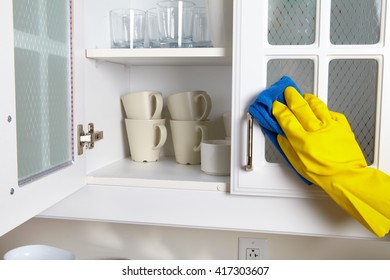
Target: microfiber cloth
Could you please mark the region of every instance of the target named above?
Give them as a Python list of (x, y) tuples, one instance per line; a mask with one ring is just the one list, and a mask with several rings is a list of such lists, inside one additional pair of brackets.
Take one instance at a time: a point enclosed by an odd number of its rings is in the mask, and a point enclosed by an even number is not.
[(257, 121), (261, 128), (264, 133), (269, 139), (290, 165), (306, 184), (311, 185), (312, 183), (307, 180), (300, 175), (294, 168), (288, 160), (286, 156), (279, 145), (277, 141), (277, 135), (279, 134), (284, 136), (285, 135), (282, 129), (279, 125), (277, 121), (272, 114), (272, 105), (274, 101), (278, 101), (286, 105), (286, 102), (284, 96), (284, 91), (287, 87), (291, 86), (295, 88), (300, 94), (302, 94), (301, 90), (291, 78), (287, 76), (283, 76), (276, 82), (266, 89), (260, 93), (254, 102), (250, 105), (248, 110), (252, 117)]

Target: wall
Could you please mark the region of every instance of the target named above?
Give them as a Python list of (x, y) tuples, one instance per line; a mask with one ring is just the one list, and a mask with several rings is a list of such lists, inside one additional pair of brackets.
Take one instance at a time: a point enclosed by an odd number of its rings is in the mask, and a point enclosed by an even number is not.
[(390, 259), (390, 242), (382, 240), (359, 240), (313, 237), (252, 233), (180, 228), (150, 226), (77, 221), (57, 220), (34, 218), (10, 232), (0, 238), (0, 256), (3, 256), (6, 251), (19, 246), (31, 244), (46, 244), (63, 248), (74, 252), (78, 259), (237, 259), (238, 237), (252, 237), (268, 239), (269, 259)]

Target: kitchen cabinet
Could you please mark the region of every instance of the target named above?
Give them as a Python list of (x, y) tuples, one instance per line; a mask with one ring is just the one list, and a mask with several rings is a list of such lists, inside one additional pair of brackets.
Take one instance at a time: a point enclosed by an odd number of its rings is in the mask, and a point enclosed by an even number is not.
[[(343, 112), (348, 119), (369, 165), (388, 173), (390, 171), (389, 150), (386, 144), (389, 136), (388, 94), (389, 90), (387, 57), (388, 53), (388, 9), (387, 1), (317, 1), (313, 0), (301, 1), (276, 1), (242, 1), (235, 6), (237, 14), (244, 15), (235, 23), (236, 35), (234, 48), (233, 95), (233, 131), (234, 136), (246, 134), (246, 121), (244, 117), (248, 107), (254, 100), (257, 93), (273, 83), (283, 75), (287, 75), (293, 78), (303, 92), (313, 93), (326, 102), (331, 110)], [(245, 144), (247, 140), (243, 137), (234, 137), (233, 149), (232, 192), (238, 194), (274, 196), (280, 197), (325, 198), (324, 194), (319, 188), (306, 186), (289, 169), (255, 124), (253, 139), (253, 171), (245, 171), (246, 159)], [(260, 20), (253, 21), (254, 17)]]
[[(246, 109), (263, 88), (280, 73), (270, 71), (267, 65), (282, 65), (285, 60), (304, 60), (305, 65), (292, 63), (294, 73), (300, 67), (312, 69), (311, 77), (307, 72), (299, 72), (309, 78), (305, 84), (318, 95), (326, 98), (327, 86), (322, 77), (327, 76), (326, 63), (331, 57), (362, 58), (376, 61), (379, 91), (373, 166), (390, 171), (384, 158), (390, 151), (381, 144), (389, 136), (382, 120), (389, 117), (384, 107), (388, 102), (384, 93), (388, 86), (383, 78), (388, 70), (385, 66), (386, 46), (382, 30), (379, 42), (365, 48), (355, 47), (352, 53), (348, 47), (331, 47), (317, 25), (313, 43), (306, 45), (271, 45), (267, 43), (268, 1), (234, 0), (234, 39), (232, 48), (178, 49), (109, 49), (108, 11), (120, 5), (129, 5), (129, 1), (74, 1), (72, 9), (73, 27), (73, 141), (77, 144), (77, 125), (93, 122), (95, 129), (103, 131), (104, 138), (80, 156), (75, 145), (70, 165), (22, 186), (18, 182), (17, 168), (16, 123), (8, 120), (8, 116), (15, 120), (14, 75), (6, 69), (13, 68), (12, 0), (2, 1), (0, 11), (1, 25), (9, 43), (1, 46), (1, 83), (7, 93), (2, 99), (1, 114), (3, 121), (0, 128), (10, 137), (2, 137), (1, 150), (8, 167), (1, 170), (1, 220), (6, 221), (1, 228), (1, 235), (34, 215), (50, 218), (92, 220), (112, 222), (265, 232), (290, 234), (371, 238), (375, 237), (342, 211), (319, 190), (304, 185), (280, 162), (266, 162), (264, 151), (270, 149), (258, 127), (254, 131), (254, 171), (245, 172), (246, 146)], [(200, 171), (200, 166), (188, 166), (176, 164), (173, 157), (171, 144), (165, 145), (161, 160), (153, 164), (135, 163), (130, 160), (124, 124), (124, 115), (119, 97), (126, 92), (146, 89), (161, 90), (164, 96), (181, 91), (193, 89), (204, 89), (212, 96), (213, 106), (210, 118), (213, 122), (212, 138), (224, 137), (221, 114), (232, 109), (232, 155), (231, 176), (209, 176)], [(314, 12), (317, 18), (329, 16), (330, 5), (319, 0)], [(146, 5), (144, 1), (130, 1), (131, 5)]]
[[(222, 102), (213, 97), (214, 104), (211, 117), (216, 118), (224, 111), (230, 110), (231, 74), (231, 49), (220, 48), (204, 49), (163, 49), (115, 50), (109, 49), (110, 41), (108, 11), (119, 6), (125, 7), (129, 5), (129, 1), (70, 1), (72, 6), (63, 14), (70, 14), (73, 20), (72, 31), (73, 60), (71, 66), (73, 71), (72, 98), (73, 152), (65, 167), (45, 176), (23, 180), (20, 175), (20, 166), (25, 162), (18, 157), (23, 156), (22, 147), (18, 143), (17, 138), (25, 138), (23, 133), (16, 130), (23, 126), (23, 120), (18, 120), (16, 85), (30, 82), (30, 77), (19, 77), (10, 70), (31, 64), (39, 69), (40, 63), (26, 61), (20, 66), (13, 62), (19, 58), (17, 52), (20, 48), (33, 56), (40, 45), (34, 43), (49, 33), (50, 27), (67, 23), (50, 22), (50, 1), (33, 2), (20, 0), (2, 2), (2, 26), (7, 44), (2, 44), (2, 87), (7, 94), (3, 95), (1, 113), (6, 119), (1, 128), (11, 136), (2, 139), (2, 153), (8, 156), (2, 160), (7, 167), (2, 170), (2, 217), (1, 232), (3, 233), (39, 213), (87, 184), (112, 185), (151, 187), (174, 187), (226, 191), (229, 184), (229, 177), (215, 177), (207, 176), (200, 171), (200, 166), (189, 166), (185, 168), (175, 163), (172, 154), (172, 147), (167, 147), (167, 155), (154, 165), (138, 165), (130, 160), (124, 124), (124, 114), (120, 100), (120, 96), (130, 91), (143, 90), (153, 88), (162, 91), (165, 95), (179, 91), (198, 89), (200, 85), (212, 95), (219, 92), (228, 94), (227, 98), (220, 94)], [(78, 125), (82, 124), (86, 131), (88, 122), (94, 122), (96, 130), (102, 130), (104, 138), (94, 150), (84, 150), (83, 155), (77, 155), (78, 145)], [(21, 13), (31, 11), (31, 15), (25, 17), (27, 22), (20, 29), (14, 28), (18, 21), (19, 12), (13, 13), (13, 5), (20, 7)], [(39, 89), (47, 83), (39, 77), (35, 78), (36, 69), (29, 69), (28, 74)], [(34, 146), (27, 142), (27, 151), (48, 147), (44, 142)], [(16, 38), (14, 47), (14, 36), (33, 43), (18, 47)], [(215, 131), (223, 131), (221, 119)], [(33, 24), (32, 31), (22, 29), (29, 24)], [(144, 5), (146, 1), (139, 1), (131, 5)], [(45, 138), (47, 130), (39, 134), (39, 138)], [(39, 115), (41, 103), (36, 110), (39, 119), (44, 118)], [(45, 161), (44, 156), (39, 155), (36, 161)], [(115, 166), (122, 165), (120, 170), (113, 168), (111, 164)], [(55, 1), (61, 5), (69, 1)], [(64, 149), (60, 142), (57, 150)], [(45, 49), (42, 53), (42, 57), (49, 51)], [(39, 95), (38, 90), (31, 95)], [(38, 130), (42, 121), (38, 120)], [(85, 107), (88, 102), (90, 110)], [(155, 5), (150, 1), (149, 6)]]

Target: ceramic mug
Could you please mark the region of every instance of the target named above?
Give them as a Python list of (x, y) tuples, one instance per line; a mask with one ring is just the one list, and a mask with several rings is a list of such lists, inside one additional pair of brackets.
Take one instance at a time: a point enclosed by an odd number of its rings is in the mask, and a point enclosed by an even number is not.
[(204, 140), (201, 144), (201, 170), (208, 174), (213, 175), (230, 175), (230, 165), (231, 145), (229, 140)]
[(151, 119), (161, 119), (161, 114), (163, 107), (163, 98), (161, 92), (157, 91), (142, 91), (138, 92), (134, 92), (126, 94), (121, 97), (122, 103), (126, 113), (126, 117), (129, 119), (150, 120)]
[(159, 160), (160, 151), (161, 147), (165, 144), (167, 137), (167, 130), (165, 126), (165, 119), (147, 120), (125, 119), (127, 134), (130, 148), (131, 156), (132, 160), (138, 162), (151, 162)]
[(201, 163), (200, 152), (201, 147), (201, 142), (208, 138), (208, 121), (183, 121), (171, 120), (170, 123), (171, 128), (173, 145), (175, 156), (176, 162), (181, 164), (185, 164), (196, 165)]
[(173, 94), (167, 97), (167, 106), (171, 116), (172, 120), (191, 121), (206, 120), (211, 111), (212, 104), (210, 96), (204, 91), (187, 91)]

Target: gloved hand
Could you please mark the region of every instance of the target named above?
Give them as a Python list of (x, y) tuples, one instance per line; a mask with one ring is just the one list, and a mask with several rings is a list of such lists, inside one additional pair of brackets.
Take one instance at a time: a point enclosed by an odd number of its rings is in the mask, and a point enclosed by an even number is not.
[(274, 101), (272, 112), (286, 136), (278, 135), (277, 140), (281, 148), (291, 163), (300, 175), (319, 186), (341, 207), (379, 237), (385, 236), (390, 229), (390, 176), (376, 169), (368, 167), (363, 154), (356, 140), (347, 120), (343, 114), (330, 111), (324, 103), (312, 94), (306, 94), (302, 96), (292, 87), (287, 87), (284, 93), (287, 106), (278, 101)]

